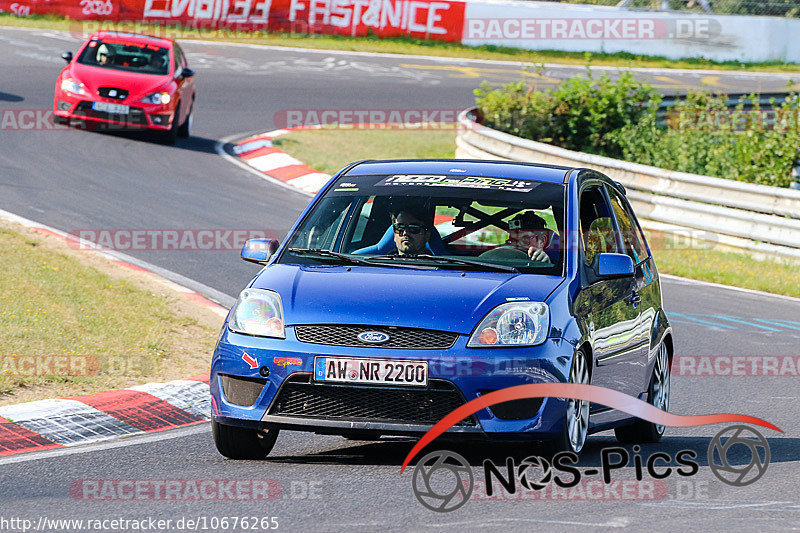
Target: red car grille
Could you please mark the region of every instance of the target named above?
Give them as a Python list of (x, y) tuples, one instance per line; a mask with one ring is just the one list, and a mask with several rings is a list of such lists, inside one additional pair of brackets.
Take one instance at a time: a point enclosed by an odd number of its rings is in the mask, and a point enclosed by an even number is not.
[(100, 119), (139, 125), (148, 125), (147, 120), (143, 109), (131, 107), (128, 115), (113, 114), (101, 111), (93, 110), (91, 107), (93, 102), (83, 101), (78, 104), (73, 114), (77, 116), (84, 116), (88, 118)]

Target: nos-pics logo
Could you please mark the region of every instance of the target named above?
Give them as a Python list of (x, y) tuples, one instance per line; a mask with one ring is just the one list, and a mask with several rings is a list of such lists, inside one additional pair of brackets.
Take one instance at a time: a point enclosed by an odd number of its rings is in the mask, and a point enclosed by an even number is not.
[[(450, 512), (462, 507), (472, 496), (475, 484), (474, 474), (467, 460), (455, 452), (444, 450), (430, 452), (420, 460), (413, 471), (412, 486), (415, 496), (422, 505), (435, 512)], [(745, 425), (733, 425), (717, 433), (709, 444), (707, 458), (712, 473), (722, 482), (735, 487), (740, 487), (752, 484), (764, 475), (770, 462), (770, 449), (767, 439), (757, 431)], [(509, 465), (507, 480), (500, 480), (503, 485), (513, 493), (517, 490), (515, 486), (508, 486), (518, 481), (521, 490), (544, 490), (552, 481), (561, 486), (573, 486), (581, 480), (581, 471), (564, 463), (576, 464), (578, 459), (575, 454), (565, 454), (572, 457), (563, 461), (554, 459), (553, 463), (542, 457), (534, 456), (524, 459), (513, 472)], [(610, 483), (610, 471), (627, 466), (629, 454), (622, 448), (613, 448), (602, 454), (604, 483)], [(673, 468), (666, 466), (670, 458), (662, 452), (656, 452), (647, 459), (647, 473), (652, 477), (662, 479), (670, 475)], [(688, 476), (696, 474), (700, 466), (691, 459), (698, 455), (691, 449), (678, 452), (678, 463), (690, 468), (683, 471), (676, 469), (679, 475)], [(496, 475), (500, 470), (487, 459), (483, 462), (487, 484), (490, 477), (489, 470)], [(565, 484), (557, 475), (562, 472), (568, 474), (569, 482)], [(637, 479), (642, 479), (642, 462), (637, 463)], [(616, 454), (622, 461), (611, 462), (607, 459)], [(730, 460), (737, 455), (745, 458), (745, 462)], [(509, 458), (506, 463), (513, 464), (513, 459)], [(600, 473), (595, 469), (591, 473)]]

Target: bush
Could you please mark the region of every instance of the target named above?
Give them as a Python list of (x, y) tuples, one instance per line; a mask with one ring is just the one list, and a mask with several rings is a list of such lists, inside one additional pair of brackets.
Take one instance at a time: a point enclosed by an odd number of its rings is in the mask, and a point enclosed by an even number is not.
[(729, 110), (725, 104), (726, 96), (695, 92), (687, 95), (686, 100), (677, 104), (668, 111), (668, 128), (658, 127), (654, 113), (642, 117), (638, 123), (628, 125), (613, 133), (612, 137), (623, 148), (623, 159), (667, 169), (782, 187), (789, 186), (791, 172), (800, 144), (797, 109), (793, 105), (791, 96), (768, 110), (761, 110), (756, 97), (752, 96), (752, 110), (744, 111), (745, 99), (741, 100), (735, 109)]
[[(782, 102), (773, 102), (769, 110), (762, 110), (753, 94), (733, 109), (726, 107), (727, 96), (694, 91), (667, 111), (666, 125), (658, 113), (661, 98), (650, 86), (637, 82), (626, 72), (614, 82), (605, 75), (598, 79), (580, 76), (566, 80), (556, 89), (536, 93), (522, 82), (509, 84), (496, 90), (484, 83), (476, 93), (480, 119), (488, 126), (525, 138), (549, 143), (569, 149), (608, 156), (667, 169), (776, 186), (788, 186), (800, 141), (800, 127), (798, 123), (797, 94), (791, 94)], [(744, 110), (746, 103), (751, 103), (750, 110)]]
[(522, 82), (512, 83), (495, 90), (485, 82), (475, 92), (483, 124), (518, 136), (549, 143), (569, 149), (619, 157), (623, 154), (622, 148), (609, 134), (636, 123), (659, 104), (660, 98), (652, 88), (636, 81), (630, 72), (623, 72), (618, 80), (612, 82), (606, 74), (595, 80), (592, 76), (578, 76), (567, 79), (556, 89), (536, 92)]

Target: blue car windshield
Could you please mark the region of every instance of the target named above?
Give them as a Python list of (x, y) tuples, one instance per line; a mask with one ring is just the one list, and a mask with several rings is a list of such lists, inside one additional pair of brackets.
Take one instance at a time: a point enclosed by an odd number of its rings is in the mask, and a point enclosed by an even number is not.
[(367, 176), (344, 176), (334, 184), (306, 215), (288, 239), (288, 245), (277, 262), (296, 264), (349, 264), (404, 267), (409, 266), (448, 269), (521, 272), (530, 274), (563, 275), (565, 217), (564, 213), (565, 187), (560, 184), (517, 179), (465, 176), (371, 175)]

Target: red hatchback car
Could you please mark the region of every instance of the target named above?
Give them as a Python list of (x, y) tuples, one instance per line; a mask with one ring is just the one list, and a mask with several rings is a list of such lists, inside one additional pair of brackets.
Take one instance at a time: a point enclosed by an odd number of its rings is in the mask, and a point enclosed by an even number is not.
[(188, 68), (186, 57), (178, 44), (171, 40), (136, 34), (105, 31), (94, 33), (82, 46), (74, 58), (72, 52), (63, 52), (62, 57), (69, 63), (60, 73), (55, 86), (54, 113), (62, 121), (73, 119), (109, 125), (109, 129), (146, 129), (158, 131), (163, 141), (169, 144), (174, 143), (177, 137), (189, 137), (195, 98), (194, 71)]

